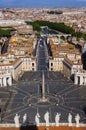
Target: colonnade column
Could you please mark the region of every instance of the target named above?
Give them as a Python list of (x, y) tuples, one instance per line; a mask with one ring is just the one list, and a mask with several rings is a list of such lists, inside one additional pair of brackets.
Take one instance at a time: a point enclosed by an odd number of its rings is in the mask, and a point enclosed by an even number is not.
[(0, 85), (2, 88), (2, 78), (0, 78)]
[(8, 79), (8, 83), (11, 87), (12, 83), (12, 77), (9, 77)]
[(7, 78), (5, 77), (3, 77), (3, 86), (7, 86), (7, 80), (6, 82)]
[(84, 85), (86, 85), (86, 77), (84, 77)]
[(84, 76), (80, 75), (80, 85), (83, 85), (83, 77)]
[(77, 85), (78, 83), (78, 77), (75, 73), (74, 80), (74, 84)]

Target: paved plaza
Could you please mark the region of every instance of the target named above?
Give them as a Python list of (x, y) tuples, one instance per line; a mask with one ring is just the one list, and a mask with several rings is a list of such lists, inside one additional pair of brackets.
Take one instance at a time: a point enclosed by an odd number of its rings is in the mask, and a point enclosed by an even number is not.
[(52, 72), (46, 71), (44, 72), (45, 76), (45, 96), (47, 100), (46, 102), (42, 102), (40, 101), (41, 97), (42, 76), (42, 72), (40, 71), (36, 72), (25, 72), (21, 78), (11, 86), (9, 88), (9, 86), (5, 88), (0, 88), (0, 92), (1, 112), (1, 116), (2, 122), (7, 123), (13, 123), (15, 114), (18, 113), (20, 116), (20, 121), (22, 124), (23, 116), (26, 112), (28, 116), (28, 123), (34, 123), (35, 121), (35, 116), (38, 111), (40, 115), (40, 122), (44, 122), (44, 113), (45, 115), (46, 111), (49, 111), (50, 117), (50, 122), (55, 122), (55, 116), (57, 112), (61, 114), (61, 117), (60, 122), (68, 122), (68, 114), (71, 113), (73, 117), (73, 122), (75, 122), (75, 116), (77, 113), (80, 114), (81, 119), (80, 122), (82, 122), (86, 123), (86, 115), (84, 109), (86, 106), (86, 86), (80, 86), (74, 85), (72, 81), (66, 78), (59, 72)]
[[(73, 122), (75, 122), (75, 117), (78, 113), (80, 116), (80, 122), (85, 123), (86, 123), (86, 86), (84, 86), (74, 85), (74, 84), (71, 80), (64, 77), (62, 73), (60, 72), (51, 72), (47, 71), (48, 69), (48, 57), (49, 59), (46, 43), (44, 39), (39, 39), (37, 49), (37, 55), (36, 53), (37, 59), (37, 65), (38, 71), (34, 72), (25, 72), (20, 79), (19, 78), (17, 82), (14, 82), (12, 86), (2, 87), (0, 89), (0, 96), (1, 118), (1, 122), (6, 123), (13, 123), (14, 121), (14, 117), (16, 114), (16, 113), (20, 115), (20, 123), (22, 123), (24, 114), (26, 113), (28, 117), (28, 123), (32, 123), (31, 124), (35, 123), (35, 116), (38, 112), (40, 116), (40, 121), (41, 123), (45, 122), (44, 119), (44, 115), (48, 110), (49, 114), (49, 119), (51, 123), (55, 122), (55, 117), (57, 113), (57, 112), (61, 114), (60, 122), (63, 123), (63, 122), (66, 123), (68, 122), (68, 117), (69, 113), (71, 113), (73, 117)], [(44, 83), (42, 77), (43, 75), (44, 72)], [(45, 89), (44, 94), (43, 93), (43, 91), (44, 87)], [(45, 100), (43, 100), (43, 94), (44, 95)]]

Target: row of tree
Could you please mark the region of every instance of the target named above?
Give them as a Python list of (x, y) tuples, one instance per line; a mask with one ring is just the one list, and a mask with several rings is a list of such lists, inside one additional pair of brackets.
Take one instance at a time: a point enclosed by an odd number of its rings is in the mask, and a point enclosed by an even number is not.
[(63, 12), (62, 11), (52, 10), (51, 11), (47, 11), (48, 14), (63, 14)]
[(41, 30), (41, 26), (46, 26), (51, 29), (62, 32), (63, 33), (67, 34), (74, 33), (74, 30), (70, 27), (66, 25), (63, 23), (57, 23), (46, 21), (40, 21), (36, 20), (38, 21), (30, 22), (26, 21), (27, 24), (31, 24), (32, 25), (34, 30), (36, 31), (40, 31)]
[(46, 26), (51, 29), (61, 32), (65, 34), (71, 34), (72, 36), (76, 36), (77, 38), (78, 39), (82, 37), (82, 38), (86, 40), (86, 33), (78, 32), (79, 31), (75, 32), (75, 31), (72, 27), (68, 26), (63, 23), (59, 23), (46, 21), (40, 21), (36, 20), (38, 21), (30, 22), (26, 21), (27, 24), (31, 24), (33, 26), (33, 30), (39, 32), (41, 31), (41, 26)]
[(11, 37), (13, 31), (15, 31), (15, 29), (11, 27), (0, 27), (0, 37), (9, 37), (7, 38)]

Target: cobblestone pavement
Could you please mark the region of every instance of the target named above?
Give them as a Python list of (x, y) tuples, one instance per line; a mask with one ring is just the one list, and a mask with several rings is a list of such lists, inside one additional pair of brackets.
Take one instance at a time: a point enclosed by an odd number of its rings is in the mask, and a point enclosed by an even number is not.
[(85, 122), (86, 124), (86, 115), (84, 111), (84, 109), (86, 106), (86, 86), (82, 86), (74, 85), (72, 81), (68, 79), (67, 79), (59, 72), (45, 72), (45, 95), (47, 100), (46, 102), (42, 102), (40, 101), (41, 97), (41, 93), (42, 77), (41, 71), (37, 72), (28, 72), (24, 73), (20, 80), (11, 86), (6, 88), (0, 88), (0, 95), (1, 101), (3, 101), (4, 102), (3, 107), (1, 104), (1, 114), (2, 122), (9, 123), (13, 123), (15, 114), (18, 113), (20, 116), (20, 122), (22, 123), (23, 116), (26, 112), (28, 116), (28, 122), (30, 123), (34, 123), (35, 121), (35, 116), (38, 111), (40, 115), (40, 121), (43, 122), (44, 122), (44, 115), (46, 111), (49, 111), (50, 117), (50, 122), (55, 122), (55, 116), (57, 112), (61, 113), (61, 117), (60, 122), (68, 122), (68, 114), (71, 113), (73, 117), (73, 122), (75, 122), (75, 118), (74, 120), (76, 114), (79, 113), (81, 118), (80, 122)]

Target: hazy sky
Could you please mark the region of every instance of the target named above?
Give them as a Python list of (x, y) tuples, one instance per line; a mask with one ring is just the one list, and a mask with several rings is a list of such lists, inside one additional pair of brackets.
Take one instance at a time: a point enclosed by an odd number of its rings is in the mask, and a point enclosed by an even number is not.
[(60, 6), (65, 7), (65, 6), (68, 7), (69, 5), (69, 7), (73, 6), (71, 7), (76, 6), (76, 7), (81, 6), (86, 6), (86, 0), (0, 0), (0, 7), (59, 7), (57, 6), (62, 7)]

